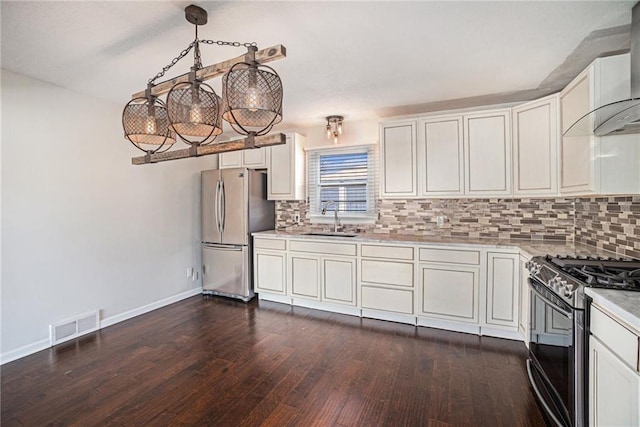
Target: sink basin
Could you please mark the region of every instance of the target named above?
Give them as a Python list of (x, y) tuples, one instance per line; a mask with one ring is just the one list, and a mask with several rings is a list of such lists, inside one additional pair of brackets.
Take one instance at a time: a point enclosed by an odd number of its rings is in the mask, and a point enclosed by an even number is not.
[(341, 232), (305, 232), (307, 233), (302, 233), (303, 235), (314, 236), (339, 237), (355, 237), (358, 235), (357, 234)]

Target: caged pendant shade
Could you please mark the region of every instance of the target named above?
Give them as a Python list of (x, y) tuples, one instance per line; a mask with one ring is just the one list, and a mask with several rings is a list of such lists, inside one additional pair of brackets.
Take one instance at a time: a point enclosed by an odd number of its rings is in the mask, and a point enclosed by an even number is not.
[(196, 81), (191, 82), (179, 83), (172, 88), (167, 96), (167, 109), (172, 128), (185, 142), (191, 145), (205, 145), (212, 142), (216, 137), (222, 133), (222, 100), (209, 85)]
[[(278, 45), (258, 51), (256, 42), (243, 42), (201, 39), (198, 35), (198, 28), (208, 22), (207, 10), (195, 5), (189, 5), (184, 9), (186, 21), (194, 25), (194, 40), (157, 73), (147, 81), (147, 89), (133, 94), (133, 99), (126, 104), (122, 114), (122, 121), (125, 137), (137, 148), (145, 152), (145, 156), (131, 159), (133, 164), (144, 164), (283, 144), (287, 141), (284, 134), (268, 135), (274, 125), (282, 121), (282, 82), (275, 70), (263, 64), (286, 56), (286, 47)], [(242, 47), (247, 49), (247, 54), (203, 67), (200, 47), (207, 45)], [(191, 52), (193, 56), (193, 65), (189, 72), (158, 83), (164, 75)], [(212, 144), (222, 132), (224, 120), (230, 123), (235, 132), (246, 137), (239, 139), (230, 139)], [(222, 97), (204, 82), (222, 75)], [(179, 138), (191, 147), (186, 150), (169, 150)], [(165, 103), (157, 97), (167, 94)]]
[(222, 87), (223, 109), (223, 119), (231, 124), (236, 132), (242, 134), (264, 135), (269, 132), (274, 125), (282, 121), (282, 101), (283, 93), (281, 80), (277, 73), (270, 67), (253, 63), (237, 63), (223, 77)]
[(176, 142), (176, 136), (170, 126), (166, 105), (161, 100), (154, 97), (140, 97), (131, 100), (125, 107), (123, 111), (122, 121), (125, 137), (128, 140), (135, 146), (143, 151), (150, 153), (155, 153), (164, 148), (169, 149), (172, 144)]

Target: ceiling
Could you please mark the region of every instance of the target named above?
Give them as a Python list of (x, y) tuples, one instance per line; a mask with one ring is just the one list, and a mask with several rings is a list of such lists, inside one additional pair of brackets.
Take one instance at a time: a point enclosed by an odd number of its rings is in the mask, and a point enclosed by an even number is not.
[[(209, 11), (209, 23), (200, 29), (200, 38), (226, 41), (257, 42), (259, 49), (282, 43), (287, 49), (287, 58), (270, 64), (281, 76), (285, 90), (283, 128), (321, 124), (325, 115), (342, 114), (349, 120), (422, 112), (456, 99), (497, 100), (531, 99), (533, 93), (557, 90), (585, 66), (600, 49), (606, 51), (627, 48), (633, 1), (613, 2), (295, 2), (194, 2)], [(115, 2), (111, 1), (55, 2), (1, 1), (2, 68), (123, 105), (194, 39), (193, 26), (185, 21), (183, 9), (192, 2), (168, 1)], [(204, 66), (243, 54), (244, 48), (203, 46), (202, 55)], [(193, 62), (190, 55), (168, 72), (167, 77), (185, 73)], [(220, 78), (209, 83), (219, 92)]]

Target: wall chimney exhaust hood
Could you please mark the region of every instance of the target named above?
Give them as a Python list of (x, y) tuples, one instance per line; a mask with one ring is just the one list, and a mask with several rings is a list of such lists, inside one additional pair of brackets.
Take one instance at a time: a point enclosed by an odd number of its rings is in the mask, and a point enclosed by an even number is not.
[(631, 98), (602, 106), (590, 112), (571, 125), (563, 135), (568, 136), (581, 136), (592, 135), (601, 136), (640, 133), (640, 1), (632, 8), (631, 43)]

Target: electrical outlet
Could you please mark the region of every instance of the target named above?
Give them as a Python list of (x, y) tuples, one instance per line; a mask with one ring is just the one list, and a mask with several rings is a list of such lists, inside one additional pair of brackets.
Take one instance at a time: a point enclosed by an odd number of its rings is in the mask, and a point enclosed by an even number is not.
[(300, 215), (296, 213), (296, 214), (293, 215), (293, 220), (295, 224), (299, 224), (300, 220)]
[(438, 227), (442, 227), (444, 225), (445, 221), (445, 217), (441, 215), (436, 217), (436, 223)]
[(194, 270), (194, 272), (192, 276), (192, 281), (197, 281), (198, 279), (198, 272)]
[(187, 279), (192, 278), (192, 277), (194, 273), (194, 269), (192, 268), (187, 268), (187, 278), (189, 278)]

